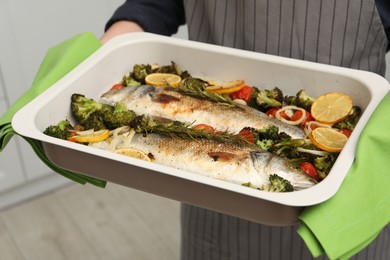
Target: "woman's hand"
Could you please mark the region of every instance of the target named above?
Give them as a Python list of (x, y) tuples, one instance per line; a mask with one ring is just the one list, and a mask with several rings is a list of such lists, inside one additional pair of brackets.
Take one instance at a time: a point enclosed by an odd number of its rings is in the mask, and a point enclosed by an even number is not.
[(140, 27), (137, 23), (129, 21), (118, 21), (111, 26), (100, 39), (100, 42), (103, 44), (107, 42), (109, 40), (117, 36), (125, 33), (134, 32), (142, 32), (144, 31), (142, 27)]

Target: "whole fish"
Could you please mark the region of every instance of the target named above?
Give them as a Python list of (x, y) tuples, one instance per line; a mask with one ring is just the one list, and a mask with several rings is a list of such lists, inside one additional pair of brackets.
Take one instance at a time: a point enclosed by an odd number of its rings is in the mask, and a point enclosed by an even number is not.
[(244, 105), (229, 105), (202, 99), (195, 98), (168, 88), (143, 85), (138, 87), (126, 87), (104, 93), (101, 97), (100, 101), (107, 104), (114, 105), (118, 102), (126, 104), (127, 108), (138, 114), (148, 114), (152, 116), (162, 117), (183, 122), (198, 124), (206, 124), (212, 126), (219, 131), (227, 131), (233, 133), (237, 133), (245, 127), (252, 127), (256, 129), (260, 129), (270, 125), (274, 125), (278, 127), (280, 132), (285, 132), (293, 138), (305, 138), (305, 133), (298, 127), (286, 124), (263, 113), (251, 107)]
[[(234, 183), (241, 185), (250, 182), (252, 186), (260, 188), (264, 185), (269, 185), (269, 175), (276, 174), (292, 183), (294, 190), (299, 190), (311, 187), (317, 183), (306, 174), (300, 170), (289, 167), (286, 160), (261, 149), (252, 144), (246, 143), (224, 142), (214, 140), (190, 138), (185, 139), (157, 133), (141, 134), (137, 133), (131, 136), (131, 141), (121, 140), (121, 144), (135, 148), (150, 154), (154, 162), (164, 165), (218, 179)], [(125, 148), (123, 146), (111, 147), (111, 149)], [(107, 147), (107, 145), (98, 147), (94, 144), (95, 147), (100, 148)]]

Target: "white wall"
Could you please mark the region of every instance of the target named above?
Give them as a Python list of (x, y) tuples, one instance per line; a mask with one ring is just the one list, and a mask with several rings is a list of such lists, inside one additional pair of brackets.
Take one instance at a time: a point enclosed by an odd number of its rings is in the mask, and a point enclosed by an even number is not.
[[(0, 33), (1, 37), (0, 46), (0, 116), (4, 113), (8, 107), (30, 87), (41, 63), (48, 49), (79, 33), (92, 32), (99, 38), (103, 34), (105, 24), (117, 7), (121, 5), (125, 0), (69, 0), (65, 1), (55, 0), (0, 0)], [(19, 137), (14, 137), (0, 156), (0, 208), (24, 198), (52, 189), (51, 184), (60, 185), (67, 180), (54, 173), (37, 158), (27, 143)], [(175, 37), (187, 38), (186, 28), (182, 27)]]
[[(69, 0), (65, 1), (55, 0), (0, 0), (0, 33), (1, 37), (0, 46), (0, 116), (4, 113), (9, 106), (30, 87), (47, 49), (79, 33), (86, 32), (92, 32), (99, 38), (103, 33), (105, 23), (116, 9), (125, 0)], [(31, 189), (22, 193), (32, 195), (37, 192), (44, 192), (51, 188), (47, 185), (37, 186), (38, 182), (49, 177), (59, 183), (66, 179), (54, 173), (36, 157), (27, 143), (20, 138), (13, 138), (0, 157), (0, 208), (6, 204), (4, 197), (9, 198), (9, 202), (24, 197), (14, 190), (28, 183), (34, 183), (35, 187), (41, 187), (36, 192)]]

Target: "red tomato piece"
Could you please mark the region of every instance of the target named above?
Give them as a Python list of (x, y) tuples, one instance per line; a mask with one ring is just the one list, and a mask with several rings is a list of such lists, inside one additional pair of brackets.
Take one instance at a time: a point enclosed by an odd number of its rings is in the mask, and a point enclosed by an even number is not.
[(231, 92), (231, 97), (233, 100), (236, 99), (241, 99), (247, 102), (249, 101), (252, 93), (252, 87), (248, 86), (245, 86), (239, 90), (232, 93)]
[(118, 84), (114, 84), (111, 88), (111, 90), (120, 89), (124, 87), (125, 86), (121, 83), (116, 83)]
[(248, 142), (253, 143), (255, 142), (255, 136), (253, 132), (249, 129), (247, 128), (243, 128), (245, 129), (242, 129), (239, 133), (240, 136), (245, 138)]
[(202, 130), (212, 133), (215, 133), (215, 129), (211, 126), (206, 124), (200, 124), (196, 125), (192, 127), (193, 129)]
[(352, 130), (343, 128), (344, 129), (340, 129), (339, 131), (349, 138), (352, 133)]
[(300, 165), (300, 169), (313, 178), (313, 179), (318, 180), (319, 180), (319, 176), (314, 166), (314, 165), (309, 162), (305, 162)]
[[(313, 117), (311, 116), (310, 112), (309, 112), (305, 110), (305, 117), (303, 121), (301, 122), (300, 127), (303, 128), (304, 128), (306, 123), (310, 121), (313, 121)], [(302, 116), (302, 112), (301, 110), (297, 110), (290, 119), (291, 121), (295, 121), (299, 120)]]
[[(275, 118), (276, 116), (276, 112), (281, 108), (279, 107), (276, 107), (272, 108), (266, 111), (266, 114), (271, 117)], [(281, 112), (280, 116), (286, 119), (289, 119), (289, 117), (283, 112)]]
[(292, 115), (290, 119), (291, 121), (295, 121), (299, 120), (302, 116), (302, 111), (298, 110), (296, 111), (295, 111), (293, 115)]

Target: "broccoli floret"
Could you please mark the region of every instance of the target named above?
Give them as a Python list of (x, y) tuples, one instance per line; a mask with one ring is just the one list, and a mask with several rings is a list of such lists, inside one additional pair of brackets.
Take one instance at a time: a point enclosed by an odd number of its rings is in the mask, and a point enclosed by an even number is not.
[(260, 129), (257, 130), (257, 137), (255, 143), (257, 146), (264, 150), (271, 151), (272, 151), (276, 148), (274, 146), (278, 143), (282, 142), (283, 141), (290, 140), (291, 138), (289, 135), (284, 132), (279, 132), (279, 128), (273, 125), (271, 125), (264, 128)]
[(190, 75), (187, 71), (183, 71), (178, 67), (176, 63), (172, 61), (171, 64), (171, 65), (160, 66), (154, 69), (153, 68), (153, 73), (169, 73), (178, 75), (183, 79), (190, 77)]
[(115, 107), (108, 106), (104, 106), (100, 113), (101, 113), (102, 116), (106, 127), (111, 130), (122, 126), (130, 125), (132, 121), (136, 118), (136, 115), (134, 111), (128, 110), (125, 104), (118, 102), (115, 106)]
[(140, 82), (143, 84), (145, 84), (145, 77), (150, 74), (152, 73), (152, 69), (151, 65), (147, 64), (136, 64), (135, 66), (134, 64), (132, 75), (136, 81)]
[(281, 90), (279, 88), (275, 87), (274, 89), (270, 90), (264, 89), (259, 91), (256, 98), (256, 102), (259, 107), (262, 111), (266, 111), (268, 109), (272, 107), (278, 107), (282, 106), (283, 98), (283, 94)]
[(73, 115), (79, 124), (85, 129), (95, 129), (93, 130), (110, 129), (110, 130), (126, 125), (130, 125), (131, 122), (136, 116), (134, 112), (127, 109), (125, 105), (121, 103), (117, 103), (115, 107), (95, 101), (95, 100), (86, 98), (85, 96), (78, 94), (72, 94), (71, 110)]
[(291, 139), (286, 139), (281, 141), (274, 145), (274, 149), (272, 152), (282, 157), (287, 158), (297, 158), (302, 157), (301, 153), (295, 148), (302, 147), (308, 144), (310, 142), (306, 139), (293, 139), (289, 138)]
[(73, 130), (73, 128), (69, 121), (67, 120), (61, 120), (57, 125), (53, 125), (49, 126), (45, 129), (43, 133), (50, 136), (61, 139), (66, 140), (70, 135), (71, 137), (71, 130)]
[[(249, 99), (247, 102), (247, 105), (256, 109), (261, 110), (263, 109), (257, 104), (257, 97), (259, 93), (259, 89), (256, 87), (252, 87), (252, 91)], [(263, 110), (264, 112), (264, 109)]]
[(276, 174), (272, 174), (274, 175), (270, 175), (269, 178), (270, 184), (268, 185), (264, 185), (262, 186), (262, 190), (272, 192), (291, 192), (294, 190), (293, 186), (290, 181), (287, 180), (283, 178)]
[(160, 66), (154, 67), (152, 65), (148, 64), (137, 64), (133, 66), (133, 71), (129, 73), (122, 78), (122, 84), (125, 86), (138, 86), (142, 84), (145, 84), (145, 77), (150, 74), (153, 73), (169, 73), (178, 75), (183, 79), (190, 77), (190, 75), (187, 71), (183, 71), (178, 67), (176, 63), (172, 62), (171, 61), (171, 65)]
[(247, 183), (243, 183), (240, 185), (247, 187), (256, 189), (256, 187), (250, 182), (245, 182)]
[(129, 73), (125, 75), (122, 79), (122, 83), (125, 87), (130, 86), (134, 86), (134, 87), (142, 85), (141, 84), (141, 82), (136, 80), (133, 76), (133, 75), (130, 71)]
[(268, 139), (275, 140), (279, 139), (279, 129), (278, 127), (273, 125), (270, 125), (266, 127), (261, 129), (258, 129), (259, 137), (259, 139)]
[(107, 128), (104, 122), (103, 117), (100, 111), (95, 111), (97, 112), (92, 113), (84, 123), (83, 125), (82, 125), (84, 129), (93, 129), (96, 131), (100, 130), (105, 129)]
[(286, 106), (289, 105), (294, 105), (295, 107), (297, 98), (296, 96), (285, 96), (284, 99), (284, 101), (283, 101)]
[(306, 93), (304, 90), (300, 90), (295, 96), (288, 96), (284, 97), (284, 104), (287, 105), (292, 105), (300, 107), (306, 110), (306, 111), (310, 111), (312, 103), (314, 102), (315, 98), (314, 98)]
[(300, 90), (297, 94), (296, 97), (297, 95), (296, 105), (299, 107), (303, 108), (308, 111), (310, 111), (312, 103), (313, 103), (315, 99), (311, 96), (307, 94), (304, 90)]
[(78, 94), (73, 94), (71, 97), (71, 112), (74, 117), (77, 121), (79, 124), (84, 125), (87, 121), (91, 114), (92, 114), (98, 111), (102, 108), (102, 103), (100, 103), (92, 99), (87, 99), (84, 95)]
[(334, 125), (333, 126), (334, 128), (343, 129), (348, 129), (352, 131), (355, 128), (356, 124), (357, 124), (362, 112), (361, 108), (357, 106), (353, 106), (351, 110), (350, 115), (342, 121), (337, 123)]
[(269, 150), (272, 146), (274, 143), (274, 141), (269, 139), (266, 139), (262, 140), (257, 140), (255, 143), (257, 146), (264, 150)]
[(336, 157), (331, 154), (328, 154), (328, 155), (320, 157), (315, 158), (314, 161), (314, 165), (320, 178), (323, 179), (328, 175), (336, 159)]

